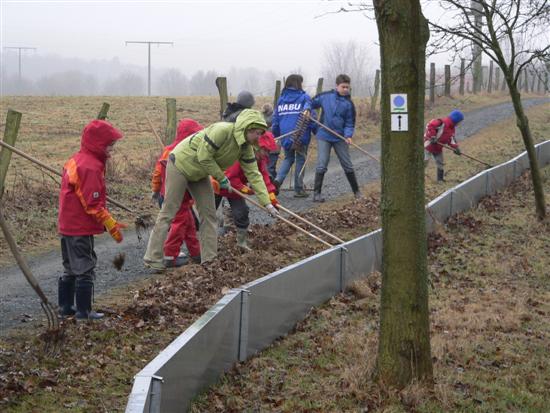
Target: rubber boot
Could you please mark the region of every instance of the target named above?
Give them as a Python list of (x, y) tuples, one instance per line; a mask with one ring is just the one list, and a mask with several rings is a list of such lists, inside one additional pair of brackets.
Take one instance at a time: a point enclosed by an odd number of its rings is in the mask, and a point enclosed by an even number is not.
[(347, 172), (345, 173), (352, 190), (356, 199), (358, 199), (362, 198), (362, 195), (359, 189), (358, 183), (356, 177), (355, 172), (351, 171), (353, 172)]
[(316, 202), (325, 202), (325, 200), (321, 195), (321, 191), (324, 177), (324, 173), (322, 173), (316, 172), (315, 176), (314, 187), (314, 196), (313, 201)]
[(74, 277), (65, 277), (63, 276), (58, 278), (58, 304), (59, 306), (58, 313), (60, 317), (65, 317), (74, 315), (76, 312), (74, 308), (75, 285), (75, 281)]
[(76, 320), (96, 320), (104, 318), (104, 314), (92, 311), (91, 307), (92, 303), (93, 283), (92, 279), (86, 278), (82, 279), (77, 277), (75, 291), (77, 312), (76, 313)]
[(444, 170), (440, 169), (437, 169), (437, 182), (445, 182), (444, 175)]
[(252, 251), (252, 250), (249, 246), (247, 241), (248, 237), (248, 232), (246, 228), (237, 228), (237, 244), (238, 246), (246, 251)]

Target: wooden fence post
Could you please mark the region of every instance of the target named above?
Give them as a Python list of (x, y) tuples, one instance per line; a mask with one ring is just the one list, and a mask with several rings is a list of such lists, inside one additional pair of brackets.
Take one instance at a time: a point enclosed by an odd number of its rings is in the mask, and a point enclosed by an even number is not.
[(107, 114), (110, 108), (110, 104), (105, 102), (104, 102), (97, 116), (97, 119), (101, 120), (105, 120), (107, 118)]
[(228, 100), (227, 84), (227, 80), (226, 77), (217, 77), (215, 83), (218, 89), (219, 94), (220, 98), (220, 120), (222, 117), (222, 115), (227, 106)]
[(489, 94), (491, 94), (493, 89), (493, 61), (491, 60), (489, 65), (488, 82), (487, 90)]
[(375, 74), (374, 87), (374, 92), (371, 98), (371, 111), (374, 112), (376, 107), (377, 102), (380, 91), (380, 70), (376, 70)]
[(274, 100), (273, 107), (275, 108), (280, 97), (281, 91), (281, 82), (280, 80), (276, 80), (275, 91), (274, 96)]
[(166, 98), (167, 114), (167, 121), (165, 131), (164, 142), (163, 140), (164, 145), (168, 145), (173, 142), (176, 136), (177, 124), (177, 119), (176, 98)]
[(465, 75), (465, 60), (463, 57), (461, 60), (460, 74), (459, 93), (460, 95), (464, 95)]
[(430, 87), (429, 100), (431, 105), (433, 106), (435, 102), (435, 80), (436, 78), (435, 63), (431, 63), (430, 66), (430, 82), (429, 89)]
[(451, 69), (450, 65), (445, 65), (444, 72), (445, 80), (444, 89), (444, 93), (446, 97), (450, 97), (451, 95)]
[[(6, 122), (3, 141), (14, 147), (20, 126), (22, 114), (19, 112), (9, 109), (7, 113)], [(4, 190), (4, 184), (11, 159), (12, 151), (5, 148), (0, 149), (0, 198), (2, 197)]]

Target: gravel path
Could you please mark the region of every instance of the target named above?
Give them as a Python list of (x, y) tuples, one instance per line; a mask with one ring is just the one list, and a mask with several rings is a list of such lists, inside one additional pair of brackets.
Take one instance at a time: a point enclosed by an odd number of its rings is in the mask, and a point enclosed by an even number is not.
[[(96, 249), (98, 260), (96, 271), (96, 294), (101, 295), (113, 287), (127, 285), (132, 281), (148, 277), (151, 273), (143, 267), (141, 259), (144, 253), (147, 237), (139, 241), (135, 233), (126, 232), (124, 245), (118, 245), (108, 237), (103, 236), (96, 239)], [(42, 318), (42, 313), (38, 299), (17, 267), (2, 268), (0, 275), (0, 334), (4, 334), (12, 327), (19, 326), (23, 322), (32, 322), (34, 318)], [(457, 130), (457, 139), (462, 140), (476, 133), (480, 130), (494, 123), (505, 119), (513, 115), (512, 103), (505, 103), (465, 113), (466, 121)], [(30, 260), (30, 266), (47, 296), (55, 303), (57, 299), (57, 279), (62, 270), (59, 251), (53, 251)], [(350, 189), (346, 179), (334, 154), (333, 153), (322, 191), (326, 197), (333, 198), (349, 193)], [(356, 150), (351, 150), (358, 181), (362, 184), (379, 179), (379, 165)], [(279, 197), (282, 204), (296, 211), (306, 210), (316, 206), (310, 199), (294, 199), (291, 192), (283, 191)], [(120, 272), (113, 268), (112, 261), (115, 255), (120, 252), (124, 252), (126, 256), (124, 268)], [(252, 207), (251, 213), (252, 223), (266, 223), (270, 221), (269, 217)], [(313, 185), (314, 167), (311, 161), (305, 176), (305, 183), (310, 189)], [(524, 108), (550, 102), (550, 98), (524, 100)], [(364, 147), (377, 156), (380, 152), (380, 146), (379, 142), (370, 144)], [(288, 176), (283, 188), (288, 188)]]

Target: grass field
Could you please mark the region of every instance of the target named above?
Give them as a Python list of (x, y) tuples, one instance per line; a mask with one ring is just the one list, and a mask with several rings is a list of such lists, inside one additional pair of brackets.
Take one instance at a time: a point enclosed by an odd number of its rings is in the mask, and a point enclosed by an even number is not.
[[(381, 278), (379, 273), (371, 274), (368, 279), (357, 282), (344, 294), (339, 295), (323, 306), (312, 310), (308, 318), (297, 326), (296, 331), (245, 363), (238, 365), (209, 391), (198, 397), (191, 412), (229, 412), (252, 411), (303, 412), (545, 412), (550, 405), (550, 360), (548, 356), (550, 339), (550, 220), (540, 223), (535, 219), (530, 177), (526, 174), (501, 194), (484, 199), (476, 209), (453, 217), (429, 237), (429, 255), (431, 339), (435, 384), (431, 390), (414, 383), (400, 391), (387, 389), (372, 379), (376, 362)], [(550, 200), (550, 166), (543, 170), (547, 204)]]
[[(111, 105), (108, 119), (125, 133), (125, 137), (116, 147), (107, 171), (108, 189), (110, 196), (144, 213), (157, 213), (150, 201), (149, 180), (153, 166), (160, 149), (146, 119), (148, 115), (159, 134), (164, 134), (165, 116), (165, 97), (1, 97), (0, 102), (0, 129), (4, 126), (6, 110), (11, 108), (24, 113), (16, 146), (59, 170), (71, 154), (78, 150), (81, 131), (87, 122), (96, 116), (103, 102), (108, 101)], [(8, 221), (14, 230), (17, 241), (25, 253), (31, 255), (57, 248), (56, 224), (57, 220), (58, 179), (40, 170), (29, 162), (14, 155), (9, 170), (3, 202)], [(183, 97), (177, 99), (178, 118), (191, 117), (206, 126), (218, 119), (219, 103), (218, 97)], [(426, 118), (441, 117), (457, 106), (469, 110), (506, 101), (509, 97), (503, 93), (494, 95), (466, 96), (459, 99), (439, 98), (434, 108), (426, 107)], [(379, 138), (379, 127), (375, 120), (367, 119), (369, 104), (367, 99), (357, 99), (357, 132), (354, 141), (360, 144)], [(2, 237), (0, 237), (0, 263), (13, 263)], [(133, 222), (133, 217), (113, 206), (114, 216), (128, 223)], [(257, 107), (273, 100), (270, 98), (258, 98)], [(315, 146), (311, 156), (315, 157)]]

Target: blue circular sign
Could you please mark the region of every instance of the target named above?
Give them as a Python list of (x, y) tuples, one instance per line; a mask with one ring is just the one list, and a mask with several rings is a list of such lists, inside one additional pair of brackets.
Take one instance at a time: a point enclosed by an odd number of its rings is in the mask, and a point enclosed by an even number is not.
[(405, 99), (401, 96), (399, 95), (394, 98), (394, 106), (398, 107), (402, 107), (405, 103)]

